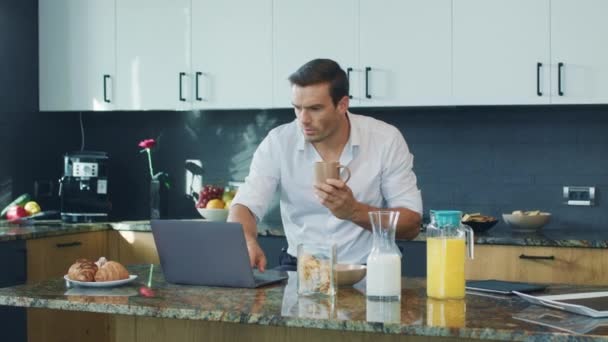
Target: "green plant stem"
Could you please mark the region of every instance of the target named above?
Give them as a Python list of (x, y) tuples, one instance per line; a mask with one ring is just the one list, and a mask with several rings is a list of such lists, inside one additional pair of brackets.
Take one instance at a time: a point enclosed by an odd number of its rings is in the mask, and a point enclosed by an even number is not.
[(154, 174), (152, 165), (151, 154), (151, 150), (148, 148), (146, 148), (146, 151), (148, 155), (149, 169), (151, 177), (151, 179), (154, 179)]
[(149, 273), (148, 281), (147, 283), (147, 287), (149, 287), (149, 289), (152, 285), (152, 277), (154, 266), (153, 264), (150, 264)]

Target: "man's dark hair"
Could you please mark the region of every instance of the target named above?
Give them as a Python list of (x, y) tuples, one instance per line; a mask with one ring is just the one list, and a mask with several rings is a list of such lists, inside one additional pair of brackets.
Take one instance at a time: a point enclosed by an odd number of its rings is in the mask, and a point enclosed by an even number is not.
[(349, 90), (349, 84), (347, 76), (345, 72), (335, 61), (328, 59), (315, 59), (308, 62), (302, 66), (288, 78), (292, 85), (296, 85), (302, 87), (324, 83), (329, 83), (329, 87), (330, 95), (335, 107), (338, 103), (344, 96), (348, 96)]

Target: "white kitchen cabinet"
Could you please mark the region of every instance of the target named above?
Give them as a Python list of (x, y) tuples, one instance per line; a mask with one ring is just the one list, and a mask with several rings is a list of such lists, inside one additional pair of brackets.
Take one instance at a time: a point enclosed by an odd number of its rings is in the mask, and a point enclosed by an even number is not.
[(608, 46), (605, 41), (608, 34), (608, 0), (551, 0), (551, 76), (553, 83), (551, 90), (553, 104), (575, 104), (608, 103)]
[(116, 63), (115, 46), (115, 0), (40, 0), (38, 8), (39, 18), (39, 103), (41, 111), (86, 110), (110, 110), (115, 108)]
[(550, 104), (550, 38), (550, 0), (453, 0), (453, 103), (459, 105), (538, 104)]
[(39, 98), (41, 111), (90, 110), (169, 110), (291, 107), (291, 88), (287, 78), (303, 64), (315, 58), (332, 58), (349, 72), (351, 107), (463, 105), (585, 104), (608, 103), (608, 46), (602, 43), (608, 33), (608, 0), (336, 0), (332, 1), (262, 0), (230, 0), (218, 2), (211, 0), (39, 0)]
[(349, 74), (350, 84), (351, 106), (392, 106), (449, 104), (451, 94), (451, 0), (409, 0), (405, 1), (389, 0), (374, 1), (370, 0), (354, 1), (336, 1), (313, 4), (290, 1), (275, 1), (274, 9), (274, 105), (280, 107), (290, 106), (290, 88), (287, 77), (304, 63), (314, 58), (330, 58), (336, 60)]
[[(357, 27), (358, 13), (358, 2), (350, 0), (335, 0), (331, 1), (319, 0), (300, 1), (296, 0), (281, 0), (273, 2), (273, 102), (275, 107), (291, 107), (291, 88), (288, 77), (306, 62), (316, 58), (330, 58), (339, 63), (341, 67), (345, 69), (356, 66), (358, 59), (358, 31)], [(357, 80), (351, 77), (351, 86), (357, 84)]]
[(442, 105), (449, 104), (451, 93), (451, 36), (452, 0), (360, 0), (360, 60), (357, 70), (362, 73), (358, 89), (353, 89), (353, 94), (361, 106), (385, 106)]
[(117, 94), (117, 106), (123, 110), (185, 110), (191, 108), (192, 81), (191, 68), (191, 0), (119, 0), (117, 4), (117, 32), (116, 36), (118, 89)]
[(226, 108), (268, 108), (272, 106), (272, 0), (227, 0), (223, 1), (209, 0), (192, 0), (192, 63), (193, 107), (199, 109)]

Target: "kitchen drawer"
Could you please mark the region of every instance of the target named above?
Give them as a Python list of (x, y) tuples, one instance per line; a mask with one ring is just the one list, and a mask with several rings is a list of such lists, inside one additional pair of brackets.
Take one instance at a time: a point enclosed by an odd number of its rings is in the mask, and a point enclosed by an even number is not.
[(493, 279), (547, 283), (560, 283), (594, 285), (601, 285), (608, 284), (608, 272), (604, 272), (608, 267), (608, 250), (602, 249), (554, 247), (532, 247), (512, 246), (479, 245), (475, 246), (475, 259), (467, 261), (467, 279)]
[(74, 234), (46, 238), (27, 240), (27, 277), (28, 283), (44, 280), (52, 278), (61, 277), (66, 274), (69, 267), (79, 258), (85, 258), (96, 261), (99, 257), (107, 255), (108, 250), (107, 235), (106, 231), (93, 232)]
[[(108, 231), (105, 231), (73, 234), (46, 238), (27, 240), (27, 265), (28, 283), (51, 279), (59, 278), (66, 274), (68, 269), (76, 259), (83, 258), (95, 260), (102, 256), (107, 256), (108, 250)], [(52, 342), (75, 341), (101, 342), (109, 340), (109, 318), (106, 314), (51, 310), (47, 309), (38, 309), (28, 308), (27, 315), (28, 342)]]

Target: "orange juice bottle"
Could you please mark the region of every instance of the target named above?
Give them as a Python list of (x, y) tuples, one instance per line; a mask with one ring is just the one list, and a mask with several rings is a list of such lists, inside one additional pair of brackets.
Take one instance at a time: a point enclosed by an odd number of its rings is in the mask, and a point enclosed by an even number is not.
[(473, 258), (473, 232), (469, 227), (463, 226), (460, 222), (462, 214), (460, 211), (432, 211), (431, 218), (431, 223), (427, 227), (427, 296), (432, 298), (441, 299), (462, 299), (465, 295), (465, 252), (466, 248), (465, 241), (465, 237), (467, 238), (469, 247), (469, 257)]

